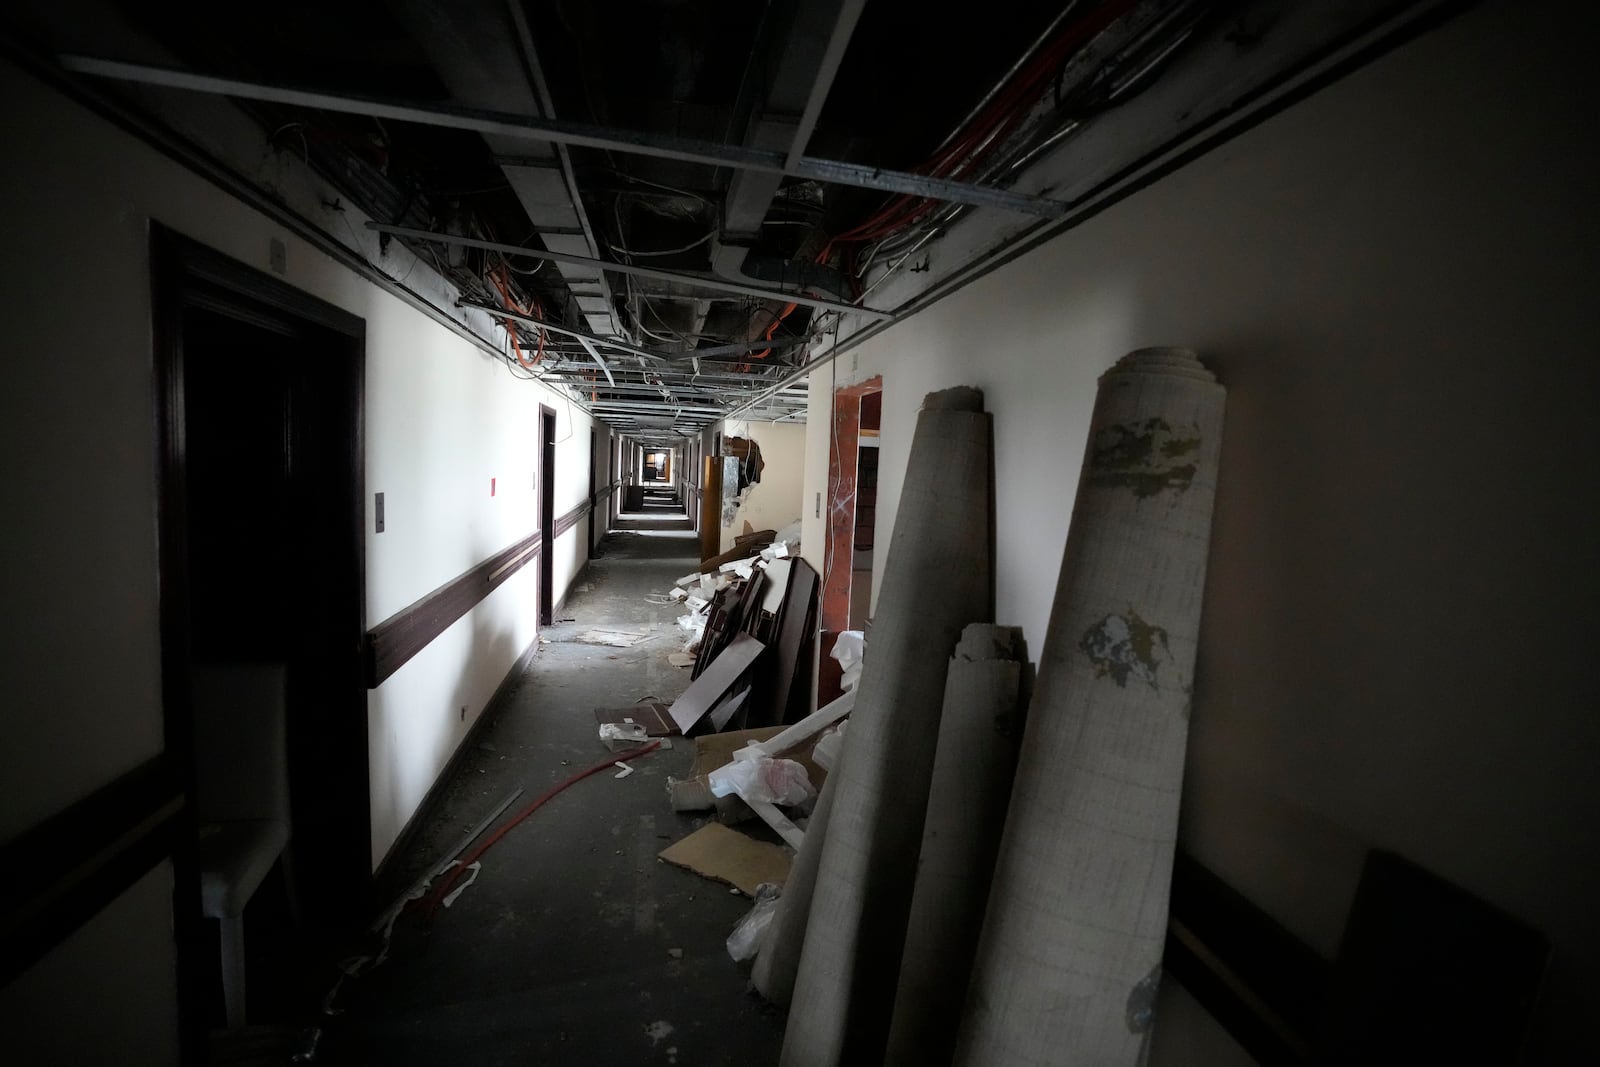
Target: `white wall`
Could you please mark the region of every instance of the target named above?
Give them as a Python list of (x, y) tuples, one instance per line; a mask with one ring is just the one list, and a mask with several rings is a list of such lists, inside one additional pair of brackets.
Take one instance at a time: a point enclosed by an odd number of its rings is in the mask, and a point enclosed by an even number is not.
[[(1333, 955), (1365, 849), (1388, 846), (1544, 929), (1558, 949), (1538, 1028), (1538, 1062), (1577, 1062), (1600, 1006), (1600, 790), (1592, 784), (1600, 743), (1591, 644), (1597, 597), (1594, 401), (1600, 394), (1599, 210), (1594, 194), (1596, 86), (1585, 72), (1596, 14), (1570, 5), (1485, 2), (872, 340), (841, 360), (838, 384), (885, 376), (878, 542), (888, 547), (916, 409), (925, 392), (955, 384), (981, 385), (996, 422), (999, 620), (1023, 624), (1036, 655), (1050, 607), (1098, 374), (1131, 348), (1174, 343), (1198, 348), (1230, 390), (1181, 832), (1184, 846), (1324, 954)], [(814, 397), (809, 423), (820, 436), (828, 426), (826, 396)], [(824, 488), (825, 467), (812, 463), (804, 495)]]
[(52, 1067), (137, 1064), (166, 1065), (179, 1063), (176, 964), (171, 912), (174, 875), (170, 863), (162, 862), (54, 948), (27, 972), (0, 988), (0, 1021), (6, 1028), (6, 1061)]
[[(556, 513), (567, 511), (588, 493), (589, 417), (549, 389), (512, 379), (498, 361), (239, 202), (10, 66), (0, 63), (6, 137), (0, 145), (0, 206), (5, 218), (6, 388), (0, 391), (0, 427), (7, 506), (3, 599), (20, 625), (0, 643), (6, 743), (0, 746), (1, 839), (8, 839), (160, 751), (162, 745), (156, 557), (155, 455), (148, 229), (152, 219), (264, 271), (271, 238), (285, 242), (288, 283), (362, 317), (366, 323), (367, 620), (371, 626), (536, 528), (537, 405), (548, 404), (558, 412)], [(535, 639), (537, 566), (525, 567), (368, 697), (374, 864), (380, 859), (516, 656)], [(557, 600), (585, 558), (581, 523), (554, 545)], [(386, 493), (386, 533), (372, 532), (371, 495)], [(163, 897), (142, 921), (167, 930), (170, 908)], [(159, 988), (171, 959), (148, 956), (149, 982)]]
[(731, 524), (723, 526), (721, 536), (722, 551), (732, 548), (736, 536), (743, 533), (747, 521), (753, 530), (781, 530), (801, 517), (801, 498), (805, 467), (806, 443), (806, 426), (791, 423), (731, 420), (723, 423), (724, 440), (736, 436), (754, 440), (759, 447), (764, 464), (759, 482), (748, 487)]

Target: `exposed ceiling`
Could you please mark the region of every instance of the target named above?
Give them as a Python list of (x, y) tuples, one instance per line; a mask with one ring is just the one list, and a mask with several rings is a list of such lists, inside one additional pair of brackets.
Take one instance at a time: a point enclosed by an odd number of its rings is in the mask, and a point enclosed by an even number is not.
[[(493, 311), (512, 371), (564, 384), (601, 419), (644, 438), (690, 433), (761, 396), (758, 418), (803, 416), (806, 394), (795, 370), (840, 336), (876, 328), (1012, 242), (1049, 232), (1096, 188), (1086, 177), (1119, 174), (1191, 132), (1412, 9), (1442, 6), (1379, 0), (1317, 5), (1181, 0), (992, 0), (959, 18), (918, 0), (306, 0), (244, 5), (166, 5), (120, 0), (25, 4), (11, 16), (10, 37), (115, 92), (228, 95), (252, 118), (271, 151), (302, 157), (390, 241), (399, 242), (450, 281), (462, 306)], [(1118, 120), (1151, 86), (1178, 83), (1136, 119)], [(1088, 163), (1072, 151), (1088, 130), (1106, 142)], [(1121, 121), (1134, 135), (1105, 138)]]

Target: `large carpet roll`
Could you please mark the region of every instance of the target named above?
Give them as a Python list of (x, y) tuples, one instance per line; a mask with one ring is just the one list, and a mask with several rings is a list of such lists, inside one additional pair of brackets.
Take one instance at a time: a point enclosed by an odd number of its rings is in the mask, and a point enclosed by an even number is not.
[(995, 1067), (1137, 1064), (1152, 1020), (1167, 914), (1189, 708), (1221, 437), (1224, 391), (1188, 349), (1144, 349), (1128, 355), (1103, 376), (1001, 848), (956, 1050), (956, 1064)]
[(918, 417), (850, 727), (846, 734), (781, 1059), (783, 1067), (878, 1063), (886, 1044), (939, 727), (947, 662), (965, 625), (993, 619), (992, 427), (978, 390), (962, 388), (929, 394)]
[(949, 1063), (1008, 805), (1022, 731), (1027, 686), (1027, 657), (1021, 628), (976, 623), (966, 628), (948, 667), (942, 716), (885, 1064), (894, 1067), (934, 1067)]

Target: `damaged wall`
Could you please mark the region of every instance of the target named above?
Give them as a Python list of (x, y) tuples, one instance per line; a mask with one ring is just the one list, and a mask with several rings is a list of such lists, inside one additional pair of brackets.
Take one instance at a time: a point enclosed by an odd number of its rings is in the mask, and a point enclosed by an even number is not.
[[(7, 840), (162, 750), (156, 561), (156, 463), (148, 231), (153, 219), (264, 272), (274, 237), (286, 245), (285, 281), (363, 318), (366, 324), (367, 623), (376, 623), (535, 529), (536, 406), (542, 401), (558, 411), (557, 514), (587, 494), (590, 419), (541, 385), (512, 381), (499, 362), (184, 168), (13, 67), (0, 62), (0, 94), (7, 117), (0, 194), (6, 221), (9, 359), (3, 395), (9, 552), (4, 600), (20, 620), (4, 644), (7, 743), (0, 747), (0, 780), (7, 784), (0, 833)], [(534, 639), (537, 567), (525, 567), (368, 697), (373, 861), (380, 859), (512, 662)], [(135, 889), (116, 902), (118, 923), (93, 922), (34, 969), (45, 978), (84, 959), (116, 960), (130, 988), (173, 990), (170, 893)], [(75, 1009), (59, 1016), (35, 1014), (27, 1025), (62, 1062), (100, 1063), (108, 1040), (117, 1041), (115, 1061), (170, 1062), (172, 1013), (154, 1009), (121, 1030), (97, 1037)], [(554, 563), (558, 599), (585, 556), (581, 523), (558, 542)], [(371, 493), (386, 493), (386, 533), (372, 532)], [(8, 1017), (31, 986), (26, 975), (0, 999)], [(79, 328), (77, 297), (92, 301), (92, 329)]]
[[(885, 382), (878, 543), (888, 546), (918, 402), (930, 389), (977, 384), (994, 414), (998, 484), (998, 621), (1025, 625), (1030, 646), (1043, 639), (1098, 375), (1132, 348), (1175, 343), (1198, 348), (1230, 392), (1180, 830), (1183, 846), (1326, 957), (1334, 955), (1366, 848), (1387, 846), (1544, 930), (1557, 948), (1531, 1061), (1573, 1062), (1592, 1044), (1588, 1021), (1600, 1007), (1600, 870), (1576, 859), (1595, 853), (1600, 797), (1591, 780), (1600, 741), (1588, 636), (1596, 602), (1593, 398), (1600, 393), (1600, 312), (1589, 290), (1600, 273), (1600, 213), (1592, 194), (1594, 85), (1582, 73), (1596, 15), (1556, 4), (1476, 6), (854, 350), (835, 364), (839, 386), (882, 373)], [(1184, 1037), (1157, 1028), (1157, 1054), (1184, 1063)], [(813, 385), (809, 425), (822, 437), (830, 391)], [(826, 488), (814, 438), (804, 499)], [(1172, 1027), (1210, 1026), (1183, 1006), (1166, 1013)]]
[(731, 525), (724, 525), (721, 534), (721, 548), (724, 552), (733, 546), (736, 535), (741, 534), (747, 521), (754, 530), (781, 530), (801, 517), (801, 498), (805, 463), (806, 427), (800, 424), (733, 420), (722, 424), (721, 431), (725, 437), (741, 437), (753, 440), (759, 447), (763, 465), (759, 482), (747, 487)]

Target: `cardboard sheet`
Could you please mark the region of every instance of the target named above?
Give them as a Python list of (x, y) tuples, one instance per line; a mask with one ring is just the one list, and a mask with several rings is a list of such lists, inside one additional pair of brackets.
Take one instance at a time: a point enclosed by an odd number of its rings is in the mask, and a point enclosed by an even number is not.
[(661, 859), (706, 877), (732, 885), (752, 897), (762, 882), (783, 883), (787, 878), (791, 860), (790, 853), (781, 846), (758, 841), (713, 821), (659, 853)]

